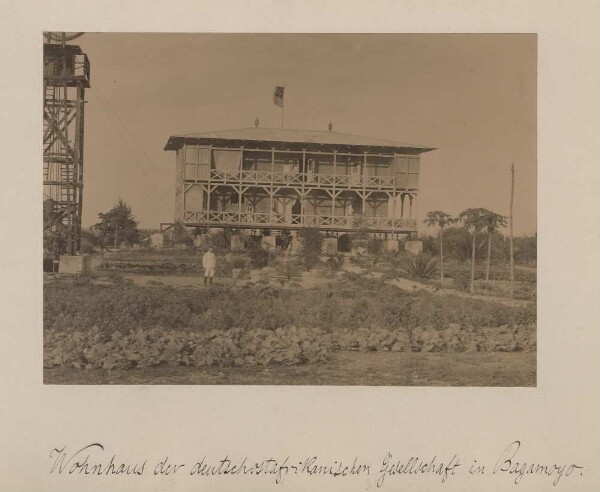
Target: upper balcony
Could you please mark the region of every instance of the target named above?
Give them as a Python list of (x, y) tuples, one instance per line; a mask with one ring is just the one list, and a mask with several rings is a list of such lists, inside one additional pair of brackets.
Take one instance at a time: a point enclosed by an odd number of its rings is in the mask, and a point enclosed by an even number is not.
[(418, 173), (396, 173), (396, 176), (366, 176), (358, 174), (342, 174), (298, 173), (279, 173), (264, 171), (249, 171), (245, 170), (227, 171), (213, 169), (204, 171), (200, 165), (194, 174), (186, 172), (185, 181), (208, 181), (215, 184), (236, 185), (279, 186), (299, 187), (321, 189), (365, 189), (373, 191), (378, 190), (417, 190), (419, 185)]

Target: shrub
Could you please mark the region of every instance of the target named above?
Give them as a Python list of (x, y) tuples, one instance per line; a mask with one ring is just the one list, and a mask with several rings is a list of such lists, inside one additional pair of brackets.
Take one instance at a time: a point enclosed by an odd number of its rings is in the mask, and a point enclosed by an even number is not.
[(234, 257), (232, 260), (231, 265), (232, 263), (232, 268), (238, 269), (242, 269), (246, 267), (247, 266), (247, 262), (244, 258), (238, 257)]
[(338, 271), (341, 269), (343, 262), (343, 256), (338, 254), (338, 255), (330, 257), (326, 262), (326, 266), (329, 271), (333, 273)]
[(418, 255), (411, 255), (407, 256), (401, 261), (399, 266), (401, 271), (410, 278), (417, 278), (428, 279), (437, 273), (437, 263), (435, 259), (425, 254), (420, 254)]
[(261, 248), (262, 236), (254, 235), (244, 236), (244, 248), (247, 250), (252, 250), (256, 249)]
[(368, 241), (367, 246), (367, 250), (369, 254), (373, 256), (378, 257), (383, 253), (384, 249), (384, 241), (380, 239), (370, 237)]
[(384, 263), (392, 269), (397, 269), (405, 258), (407, 256), (406, 253), (399, 251), (392, 251), (385, 249), (382, 254), (382, 259)]
[(210, 235), (211, 241), (211, 246), (218, 250), (228, 250), (231, 243), (230, 234), (226, 229)]
[(319, 263), (319, 258), (322, 252), (322, 250), (324, 239), (318, 229), (314, 228), (304, 228), (299, 230), (299, 240), (301, 244), (300, 261), (307, 271), (309, 270)]
[(271, 258), (271, 253), (260, 247), (249, 251), (250, 264), (253, 269), (261, 269), (265, 267), (269, 266)]

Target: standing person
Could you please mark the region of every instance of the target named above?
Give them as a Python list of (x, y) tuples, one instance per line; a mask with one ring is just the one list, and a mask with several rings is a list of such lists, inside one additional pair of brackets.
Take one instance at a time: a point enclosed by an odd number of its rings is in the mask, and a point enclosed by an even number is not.
[(213, 247), (209, 247), (207, 252), (203, 256), (202, 262), (204, 270), (204, 285), (206, 286), (208, 281), (212, 286), (215, 272), (216, 264), (216, 257), (213, 251)]

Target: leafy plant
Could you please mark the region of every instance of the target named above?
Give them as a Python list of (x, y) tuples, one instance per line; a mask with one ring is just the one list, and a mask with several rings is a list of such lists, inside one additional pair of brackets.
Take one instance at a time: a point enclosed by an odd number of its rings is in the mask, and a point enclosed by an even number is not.
[(357, 329), (339, 328), (329, 331), (321, 329), (291, 326), (272, 330), (259, 328), (248, 330), (233, 328), (223, 331), (206, 330), (202, 331), (188, 329), (175, 332), (159, 328), (143, 328), (125, 333), (118, 331), (106, 334), (94, 327), (77, 331), (47, 330), (44, 334), (44, 368), (60, 367), (83, 369), (130, 369), (160, 366), (179, 366), (206, 367), (291, 365), (326, 362), (330, 353), (337, 351), (362, 351), (425, 352), (446, 351), (451, 352), (474, 351), (509, 351), (536, 350), (535, 326), (531, 325), (506, 325), (495, 328), (446, 323), (440, 328), (405, 327), (379, 328), (366, 325)]
[(317, 228), (305, 228), (300, 229), (298, 237), (301, 244), (300, 257), (300, 261), (307, 271), (317, 265), (321, 254), (324, 240), (323, 236)]
[(330, 257), (326, 262), (326, 265), (329, 271), (333, 273), (338, 271), (341, 269), (343, 262), (343, 256), (342, 256), (338, 254), (338, 255)]
[(437, 273), (437, 265), (435, 259), (425, 254), (421, 254), (417, 255), (410, 255), (405, 257), (400, 263), (400, 270), (410, 278), (417, 278), (428, 279)]
[(234, 257), (231, 263), (233, 268), (238, 269), (242, 269), (246, 267), (247, 263), (245, 259), (240, 257)]
[(231, 242), (231, 233), (226, 229), (210, 235), (211, 241), (211, 246), (218, 250), (229, 249)]
[(267, 251), (261, 247), (258, 247), (249, 251), (250, 264), (253, 269), (261, 269), (269, 266), (271, 259), (271, 253)]
[(404, 252), (398, 251), (389, 250), (385, 249), (382, 254), (382, 259), (385, 264), (393, 270), (397, 269), (402, 261), (406, 255)]

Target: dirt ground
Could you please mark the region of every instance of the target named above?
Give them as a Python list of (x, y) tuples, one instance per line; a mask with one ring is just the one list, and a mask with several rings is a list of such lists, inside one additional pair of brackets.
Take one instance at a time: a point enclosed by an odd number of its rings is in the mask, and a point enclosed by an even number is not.
[(269, 385), (412, 386), (471, 386), (536, 387), (536, 354), (531, 352), (455, 353), (440, 352), (436, 353), (340, 352), (333, 355), (329, 363), (295, 366), (281, 366), (266, 368), (221, 368), (155, 367), (146, 369), (118, 370), (48, 369), (44, 369), (44, 384), (117, 384), (121, 385), (144, 384), (211, 385), (217, 384), (240, 385)]

